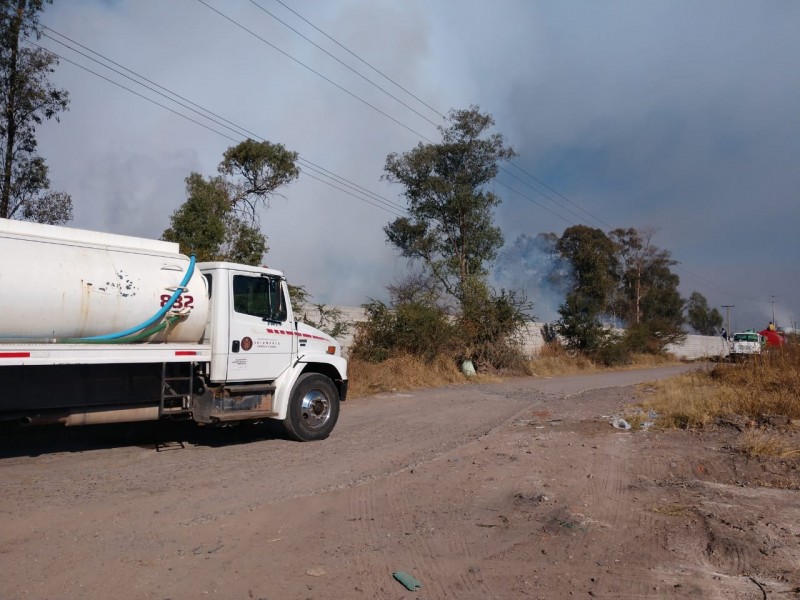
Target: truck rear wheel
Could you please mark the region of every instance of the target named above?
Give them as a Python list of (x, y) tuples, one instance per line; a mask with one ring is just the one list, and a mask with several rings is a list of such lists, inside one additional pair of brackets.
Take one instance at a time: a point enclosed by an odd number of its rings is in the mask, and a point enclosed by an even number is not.
[(286, 418), (283, 422), (286, 430), (291, 436), (299, 441), (313, 441), (325, 439), (329, 436), (337, 421), (339, 413), (339, 397), (337, 389), (330, 379), (322, 375), (314, 373), (308, 373), (300, 376), (292, 390)]

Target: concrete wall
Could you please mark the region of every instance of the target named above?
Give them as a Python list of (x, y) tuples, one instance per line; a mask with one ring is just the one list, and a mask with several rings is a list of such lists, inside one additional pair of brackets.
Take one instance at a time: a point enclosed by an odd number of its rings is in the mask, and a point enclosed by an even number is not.
[[(682, 359), (691, 360), (728, 356), (728, 344), (719, 336), (687, 335), (685, 342), (680, 345), (667, 345), (667, 352), (671, 353)], [(536, 355), (545, 344), (543, 333), (543, 327), (547, 324), (540, 322), (529, 322), (523, 336), (523, 347), (525, 354), (532, 357)], [(336, 307), (342, 312), (342, 320), (352, 323), (363, 322), (366, 318), (364, 309), (360, 307)], [(347, 335), (338, 338), (345, 352), (352, 342), (354, 330), (352, 325)], [(314, 322), (318, 322), (320, 313), (314, 308), (309, 308), (300, 316)]]
[(666, 350), (683, 359), (694, 360), (705, 358), (713, 358), (726, 357), (729, 352), (728, 344), (721, 336), (687, 335), (686, 339), (683, 344), (676, 346), (672, 345), (668, 345)]

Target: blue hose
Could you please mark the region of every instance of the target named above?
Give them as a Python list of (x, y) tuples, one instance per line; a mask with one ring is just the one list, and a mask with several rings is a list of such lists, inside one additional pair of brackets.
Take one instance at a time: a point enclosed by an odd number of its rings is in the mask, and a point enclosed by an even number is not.
[(160, 310), (149, 319), (141, 324), (120, 332), (91, 337), (79, 338), (79, 341), (92, 341), (113, 340), (128, 336), (133, 334), (152, 325), (161, 319), (172, 307), (192, 277), (196, 260), (192, 254), (186, 274), (178, 287), (167, 302), (162, 306)]

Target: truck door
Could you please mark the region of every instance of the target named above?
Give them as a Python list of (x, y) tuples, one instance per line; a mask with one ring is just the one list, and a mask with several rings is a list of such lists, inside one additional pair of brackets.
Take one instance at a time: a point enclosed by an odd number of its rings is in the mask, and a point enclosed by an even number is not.
[(231, 293), (230, 304), (232, 308), (229, 323), (229, 338), (231, 346), (228, 356), (227, 381), (253, 381), (274, 379), (290, 366), (295, 339), (293, 321), (284, 292), (281, 278), (273, 275), (231, 272)]

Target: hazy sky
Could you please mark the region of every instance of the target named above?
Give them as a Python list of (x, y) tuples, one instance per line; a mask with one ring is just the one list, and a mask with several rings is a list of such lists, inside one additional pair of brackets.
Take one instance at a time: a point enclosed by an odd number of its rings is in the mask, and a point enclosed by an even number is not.
[[(772, 316), (771, 294), (779, 326), (800, 318), (800, 33), (800, 4), (794, 0), (764, 2), (717, 0), (599, 2), (558, 0), (439, 1), (327, 0), (55, 0), (42, 17), (46, 34), (71, 45), (60, 33), (261, 138), (282, 143), (312, 162), (380, 197), (367, 203), (310, 177), (320, 177), (307, 167), (261, 217), (270, 248), (265, 263), (284, 270), (291, 281), (304, 284), (318, 301), (352, 306), (385, 294), (385, 289), (407, 266), (386, 243), (382, 227), (397, 215), (380, 205), (402, 204), (401, 189), (380, 180), (386, 154), (409, 150), (424, 137), (437, 141), (443, 112), (475, 104), (494, 115), (497, 128), (520, 154), (492, 187), (504, 199), (495, 216), (510, 246), (518, 235), (562, 230), (578, 221), (607, 230), (613, 227), (658, 228), (654, 243), (674, 252), (685, 297), (697, 289), (714, 305), (731, 304), (731, 328), (764, 327)], [(192, 171), (213, 175), (225, 149), (249, 134), (211, 122), (46, 37), (39, 43), (96, 74), (62, 60), (52, 80), (70, 92), (70, 111), (40, 128), (40, 151), (49, 164), (53, 189), (71, 193), (76, 210), (72, 226), (158, 238), (185, 197), (184, 180)], [(107, 81), (97, 73), (218, 131), (210, 131)], [(552, 318), (552, 300), (531, 290), (540, 317)], [(280, 19), (363, 75), (359, 77), (276, 19)], [(360, 57), (417, 97), (423, 104), (359, 61)], [(376, 84), (416, 110), (416, 114), (377, 88)], [(350, 50), (343, 50), (308, 22)]]

